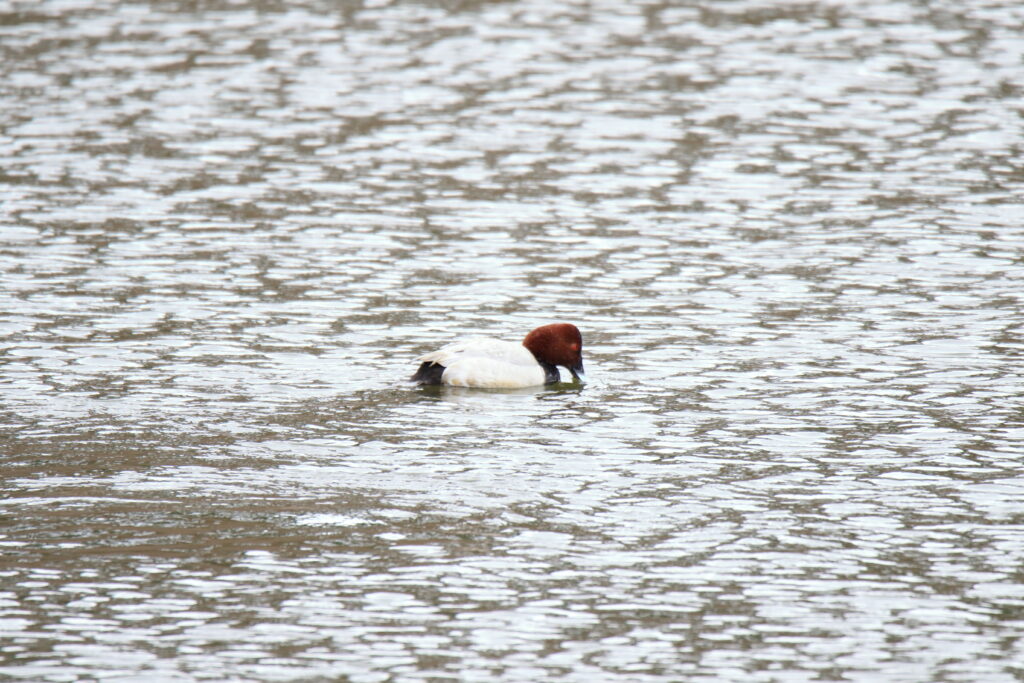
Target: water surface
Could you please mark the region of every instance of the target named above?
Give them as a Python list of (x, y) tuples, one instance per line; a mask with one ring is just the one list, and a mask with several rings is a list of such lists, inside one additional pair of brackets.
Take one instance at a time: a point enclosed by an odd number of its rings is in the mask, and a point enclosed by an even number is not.
[[(1024, 391), (1022, 387), (1024, 12), (1016, 3), (531, 2), (53, 2), (0, 2), (0, 674), (18, 680), (676, 681), (1016, 681), (1024, 674)], [(513, 339), (556, 319), (576, 322), (583, 330), (589, 383), (515, 392), (420, 389), (406, 384), (418, 356), (469, 331)]]

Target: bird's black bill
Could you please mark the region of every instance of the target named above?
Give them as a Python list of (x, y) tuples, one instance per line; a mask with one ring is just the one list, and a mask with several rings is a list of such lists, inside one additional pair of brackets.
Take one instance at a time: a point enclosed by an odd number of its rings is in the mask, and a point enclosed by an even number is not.
[(575, 379), (581, 383), (586, 382), (586, 378), (582, 361), (582, 358), (578, 362), (569, 368), (570, 372)]

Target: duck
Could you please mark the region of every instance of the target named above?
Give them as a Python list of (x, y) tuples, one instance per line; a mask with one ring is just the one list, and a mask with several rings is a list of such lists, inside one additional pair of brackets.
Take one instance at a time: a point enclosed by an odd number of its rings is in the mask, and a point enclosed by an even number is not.
[(419, 385), (443, 385), (495, 389), (513, 389), (559, 383), (560, 379), (558, 366), (564, 366), (578, 383), (585, 381), (582, 357), (582, 337), (578, 327), (569, 323), (555, 323), (539, 327), (528, 333), (521, 343), (486, 337), (475, 337), (454, 342), (416, 359), (422, 364), (410, 380)]

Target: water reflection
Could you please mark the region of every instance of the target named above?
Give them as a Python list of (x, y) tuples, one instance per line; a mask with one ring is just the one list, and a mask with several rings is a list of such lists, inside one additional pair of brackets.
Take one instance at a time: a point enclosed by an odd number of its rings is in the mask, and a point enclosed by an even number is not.
[[(0, 150), (0, 302), (0, 675), (27, 680), (110, 678), (585, 680), (1012, 680), (1019, 669), (1021, 518), (1020, 259), (1020, 10), (1006, 2), (947, 7), (872, 2), (849, 5), (542, 3), (322, 3), (48, 3), (0, 7)], [(506, 339), (551, 320), (578, 321), (587, 340), (589, 382), (508, 393), (407, 386), (418, 354), (468, 329)]]

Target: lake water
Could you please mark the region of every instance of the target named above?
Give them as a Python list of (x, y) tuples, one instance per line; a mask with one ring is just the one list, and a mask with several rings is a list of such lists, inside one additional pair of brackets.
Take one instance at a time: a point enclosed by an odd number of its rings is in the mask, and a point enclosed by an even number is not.
[[(812, 681), (1020, 681), (1024, 671), (1024, 8), (1015, 1), (476, 2), (0, 0), (0, 678), (34, 681)], [(507, 393), (410, 387), (416, 357), (468, 332), (518, 339), (535, 326), (564, 319), (582, 328), (589, 383)]]

